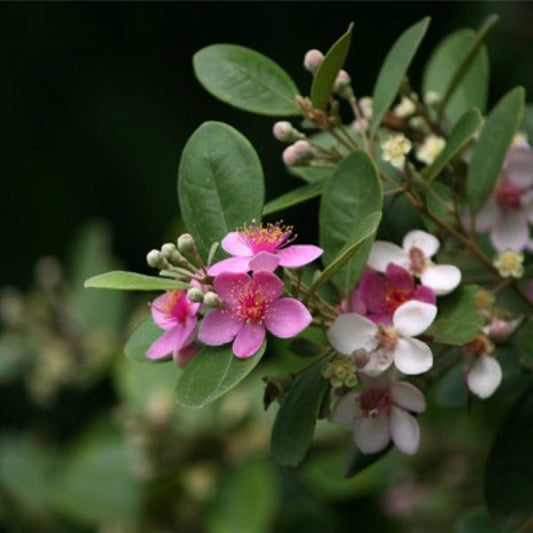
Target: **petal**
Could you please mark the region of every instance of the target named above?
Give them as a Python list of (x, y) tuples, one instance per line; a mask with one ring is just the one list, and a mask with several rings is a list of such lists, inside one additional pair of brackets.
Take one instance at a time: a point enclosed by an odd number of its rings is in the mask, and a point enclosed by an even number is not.
[(208, 274), (212, 276), (216, 276), (224, 272), (237, 273), (245, 273), (251, 269), (249, 265), (250, 259), (249, 257), (232, 257), (220, 261), (210, 266), (208, 270)]
[(364, 417), (357, 419), (354, 431), (354, 439), (357, 446), (362, 452), (368, 454), (375, 453), (386, 447), (390, 439), (389, 420), (389, 416), (387, 412), (375, 417)]
[(405, 268), (408, 267), (408, 259), (407, 255), (403, 249), (393, 243), (378, 240), (373, 243), (369, 257), (367, 262), (368, 266), (381, 272), (385, 272), (388, 264), (393, 263), (401, 266)]
[(400, 335), (410, 337), (418, 335), (427, 329), (431, 325), (435, 318), (437, 313), (437, 308), (435, 305), (422, 302), (415, 300), (409, 300), (398, 307), (393, 314), (393, 325)]
[[(180, 325), (178, 325), (166, 331), (150, 346), (146, 353), (146, 357), (150, 359), (156, 359), (164, 357), (180, 350), (185, 343), (190, 334), (190, 326), (188, 330)], [(194, 329), (195, 324), (193, 324)]]
[(490, 197), (483, 207), (478, 212), (475, 220), (476, 224), (476, 231), (479, 233), (487, 232), (493, 227), (500, 214), (500, 209), (494, 198)]
[(504, 251), (508, 249), (519, 251), (523, 250), (526, 246), (529, 240), (529, 227), (525, 215), (519, 210), (508, 210), (500, 216), (496, 223), (493, 227), (490, 235), (492, 243), (498, 251)]
[(265, 338), (265, 329), (263, 325), (250, 323), (244, 325), (237, 335), (233, 344), (232, 348), (235, 355), (240, 358), (246, 358), (255, 354), (260, 348)]
[(184, 368), (192, 359), (196, 354), (198, 350), (197, 346), (193, 345), (188, 345), (178, 352), (174, 354), (174, 360), (179, 368)]
[(354, 313), (347, 313), (337, 317), (327, 333), (328, 338), (333, 347), (340, 353), (346, 355), (351, 355), (355, 350), (363, 348), (368, 351), (372, 351), (377, 345), (377, 338), (378, 328), (374, 323), (362, 316)]
[(408, 270), (402, 267), (395, 264), (389, 264), (387, 267), (386, 273), (389, 283), (393, 285), (397, 289), (403, 291), (412, 291), (415, 285), (413, 277)]
[(509, 180), (515, 185), (522, 189), (530, 188), (533, 184), (533, 150), (529, 147), (514, 147), (509, 150), (506, 162), (505, 170)]
[(483, 399), (490, 397), (495, 391), (501, 382), (502, 378), (502, 373), (501, 366), (495, 358), (486, 354), (482, 354), (476, 359), (467, 373), (466, 380), (468, 387), (474, 394)]
[(387, 279), (382, 274), (373, 270), (369, 270), (361, 278), (359, 284), (359, 290), (362, 299), (368, 312), (377, 313), (382, 313), (386, 311)]
[(265, 318), (265, 325), (269, 332), (278, 337), (287, 338), (293, 337), (297, 335), (307, 327), (312, 322), (312, 316), (304, 305), (296, 299), (288, 298), (283, 298), (277, 300), (270, 305)]
[(360, 372), (372, 377), (378, 376), (382, 374), (386, 370), (387, 370), (393, 361), (393, 353), (391, 350), (379, 349), (369, 354), (369, 358), (368, 362), (365, 366), (360, 369)]
[(421, 391), (408, 382), (402, 381), (394, 381), (390, 387), (392, 399), (394, 404), (409, 411), (417, 412), (417, 413), (425, 411), (426, 407), (426, 401), (424, 396)]
[(433, 356), (431, 350), (428, 345), (417, 339), (407, 338), (398, 340), (393, 350), (395, 367), (404, 374), (409, 375), (416, 375), (425, 372), (431, 368), (433, 364)]
[(436, 295), (434, 291), (428, 287), (424, 285), (419, 285), (413, 293), (412, 298), (415, 300), (426, 303), (436, 305)]
[(262, 251), (253, 257), (249, 262), (249, 267), (252, 271), (256, 272), (263, 271), (270, 272), (274, 272), (278, 266), (280, 262), (279, 257), (275, 254), (266, 251)]
[(231, 307), (238, 305), (238, 295), (235, 290), (238, 287), (242, 287), (252, 283), (252, 279), (247, 273), (240, 273), (222, 272), (216, 276), (213, 283), (216, 292), (219, 297)]
[(533, 190), (530, 190), (522, 194), (521, 201), (521, 207), (522, 211), (530, 223), (533, 223)]
[(284, 267), (293, 268), (297, 268), (310, 263), (322, 255), (323, 251), (321, 248), (313, 245), (293, 245), (279, 250), (277, 254), (280, 260), (280, 265)]
[(241, 232), (236, 231), (228, 233), (222, 240), (221, 243), (222, 248), (227, 252), (232, 255), (237, 256), (249, 257), (253, 255), (253, 253), (249, 245), (247, 244), (246, 237), (241, 234)]
[(357, 399), (358, 395), (356, 392), (351, 392), (340, 398), (340, 399), (334, 407), (329, 417), (331, 421), (341, 424), (348, 424), (354, 422), (356, 418), (356, 414), (358, 411), (358, 403)]
[(361, 373), (359, 377), (361, 382), (366, 389), (387, 389), (390, 387), (391, 381), (390, 377), (386, 374), (382, 374), (378, 376), (370, 376), (366, 374)]
[(438, 251), (440, 244), (437, 238), (426, 232), (419, 230), (414, 230), (406, 234), (403, 241), (403, 249), (408, 253), (411, 248), (415, 247), (421, 250), (427, 258), (432, 257)]
[(159, 327), (166, 330), (173, 328), (177, 323), (176, 318), (172, 316), (169, 308), (171, 300), (174, 298), (174, 291), (168, 291), (153, 300), (151, 304), (151, 312), (154, 323)]
[(243, 326), (243, 321), (230, 314), (227, 310), (218, 308), (211, 311), (205, 316), (200, 326), (198, 338), (203, 343), (207, 345), (216, 346), (224, 344), (231, 341), (237, 334)]
[(416, 453), (419, 447), (420, 439), (420, 430), (417, 420), (403, 409), (393, 406), (390, 413), (390, 429), (392, 438), (397, 448), (404, 453), (413, 455), (412, 454)]
[(420, 278), (423, 285), (427, 286), (435, 292), (438, 296), (447, 294), (453, 291), (459, 284), (461, 280), (461, 272), (455, 265), (431, 265), (424, 270)]
[(261, 271), (254, 273), (252, 287), (255, 289), (259, 289), (262, 295), (268, 302), (272, 302), (281, 296), (283, 289), (283, 283), (279, 278), (270, 272)]

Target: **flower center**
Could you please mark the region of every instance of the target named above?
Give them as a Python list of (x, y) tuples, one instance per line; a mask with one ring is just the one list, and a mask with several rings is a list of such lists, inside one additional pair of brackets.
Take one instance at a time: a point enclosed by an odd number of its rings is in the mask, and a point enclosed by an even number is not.
[(378, 345), (382, 348), (386, 350), (392, 350), (397, 343), (398, 339), (398, 334), (393, 326), (380, 326), (377, 334), (378, 336)]
[(263, 323), (270, 303), (271, 299), (266, 296), (260, 287), (253, 287), (251, 283), (243, 285), (236, 288), (235, 300), (238, 302), (232, 310), (236, 315), (247, 323)]
[(502, 209), (513, 209), (519, 207), (521, 203), (521, 190), (514, 185), (510, 181), (503, 179), (497, 184), (495, 188), (494, 195), (496, 201)]
[(245, 225), (240, 232), (246, 243), (250, 248), (253, 254), (256, 254), (263, 251), (272, 252), (276, 252), (278, 249), (287, 244), (293, 239), (292, 232), (292, 227), (283, 226), (279, 223), (274, 224), (268, 223), (267, 225), (259, 224), (254, 220), (250, 226)]
[(400, 305), (411, 299), (414, 290), (402, 288), (400, 288), (389, 282), (386, 284), (385, 297), (385, 305), (388, 313), (392, 314)]
[(174, 319), (178, 322), (182, 324), (185, 322), (189, 314), (189, 302), (184, 291), (178, 290), (174, 290), (176, 291), (171, 291), (170, 295), (166, 303), (164, 311), (166, 314)]
[(422, 273), (426, 267), (427, 263), (426, 257), (424, 253), (420, 248), (414, 246), (409, 249), (409, 270), (414, 274), (418, 275)]
[(388, 390), (371, 389), (363, 392), (358, 396), (359, 405), (365, 417), (375, 417), (389, 410), (392, 403), (391, 395)]

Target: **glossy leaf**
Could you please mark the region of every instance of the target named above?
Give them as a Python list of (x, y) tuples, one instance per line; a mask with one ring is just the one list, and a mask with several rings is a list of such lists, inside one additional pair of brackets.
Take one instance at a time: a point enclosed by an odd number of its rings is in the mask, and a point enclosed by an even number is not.
[(448, 407), (459, 407), (466, 406), (468, 401), (469, 395), (465, 379), (465, 370), (463, 364), (456, 364), (439, 379), (436, 386), (436, 401), (441, 405)]
[(374, 135), (383, 117), (393, 102), (403, 82), (409, 66), (426, 32), (430, 19), (426, 17), (403, 32), (401, 36), (397, 39), (387, 55), (381, 68), (373, 91), (373, 112), (371, 128), (371, 134)]
[(146, 352), (156, 339), (160, 337), (165, 332), (155, 324), (151, 317), (149, 317), (139, 324), (130, 336), (126, 343), (124, 350), (126, 357), (132, 360), (145, 362), (148, 361), (155, 361), (146, 358)]
[(157, 291), (164, 290), (189, 289), (190, 285), (186, 283), (177, 281), (169, 278), (151, 276), (125, 271), (113, 271), (88, 278), (83, 285), (87, 288), (114, 289), (123, 290)]
[(343, 67), (350, 47), (353, 27), (353, 23), (351, 23), (346, 33), (339, 38), (332, 46), (326, 54), (322, 62), (315, 73), (311, 89), (311, 99), (315, 108), (326, 112), (329, 99), (333, 90), (334, 85), (337, 74)]
[(450, 161), (461, 152), (480, 127), (482, 123), (482, 117), (477, 109), (471, 109), (463, 114), (450, 134), (443, 150), (437, 157), (432, 165), (423, 171), (423, 175), (426, 180), (431, 181), (436, 178), (439, 174)]
[(303, 337), (293, 339), (289, 343), (289, 350), (296, 355), (303, 357), (316, 357), (324, 352), (324, 346)]
[(263, 215), (269, 215), (289, 208), (319, 196), (323, 191), (325, 184), (325, 180), (314, 183), (310, 183), (284, 194), (265, 204), (263, 211)]
[(241, 381), (254, 369), (261, 359), (265, 351), (266, 343), (263, 344), (259, 351), (253, 356), (241, 359), (236, 357), (233, 353), (230, 345), (219, 347), (204, 346), (184, 369), (178, 380), (176, 398), (179, 404), (195, 407), (202, 407), (215, 400), (233, 388)]
[(311, 444), (314, 432), (314, 428), (322, 400), (329, 387), (328, 382), (320, 375), (326, 362), (321, 362), (311, 367), (297, 376), (292, 383), (277, 414), (272, 431), (271, 446), (271, 451), (275, 459), (282, 465), (295, 466), (303, 460)]
[(478, 286), (466, 285), (461, 287), (445, 297), (439, 298), (437, 317), (432, 326), (424, 333), (433, 337), (433, 341), (439, 343), (460, 346), (472, 340), (479, 332), (484, 323), (482, 318), (475, 306), (475, 295), (478, 290)]
[(530, 386), (519, 398), (511, 408), (508, 415), (497, 434), (494, 443), (487, 460), (485, 472), (485, 498), (487, 507), (490, 513), (505, 531), (511, 531), (533, 515), (533, 428), (533, 386)]
[(471, 207), (475, 211), (481, 207), (491, 194), (498, 177), (508, 149), (511, 143), (513, 136), (522, 120), (524, 108), (525, 93), (523, 87), (518, 87), (505, 94), (489, 114), (481, 131), (479, 139), (474, 147), (470, 164), (467, 175), (466, 188), (466, 195)]
[(217, 122), (206, 122), (195, 131), (188, 141), (183, 151), (179, 167), (178, 190), (181, 213), (188, 229), (195, 239), (201, 256), (206, 258), (213, 241), (219, 241), (229, 232), (254, 219), (260, 220), (264, 197), (263, 173), (259, 159), (253, 147), (243, 135), (228, 125)]
[[(377, 170), (373, 162), (365, 152), (355, 152), (346, 157), (339, 165), (336, 171), (327, 183), (324, 189), (319, 212), (320, 246), (324, 249), (323, 262), (327, 267), (338, 258), (340, 253), (346, 251), (345, 247), (354, 244), (353, 237), (360, 225), (372, 222), (371, 218), (364, 220), (371, 214), (381, 211), (382, 203), (382, 191), (381, 184)], [(345, 294), (352, 289), (363, 268), (370, 250), (371, 237), (356, 250), (355, 254), (342, 271), (334, 276), (333, 281), (339, 290)]]
[[(478, 37), (474, 30), (465, 28), (457, 31), (445, 38), (436, 48), (431, 55), (424, 72), (423, 81), (423, 94), (434, 91), (442, 98), (452, 83), (455, 74), (464, 64), (470, 49)], [(446, 116), (455, 124), (467, 111), (475, 107), (483, 113), (486, 107), (489, 77), (489, 65), (488, 56), (485, 46), (480, 46), (462, 74), (461, 79), (455, 83), (455, 89), (449, 98), (445, 110)]]
[(512, 343), (517, 355), (518, 355), (522, 364), (528, 368), (533, 370), (533, 317), (529, 317), (523, 321), (523, 322), (512, 338)]
[(384, 449), (378, 452), (370, 454), (362, 453), (358, 448), (354, 446), (349, 450), (344, 471), (344, 477), (349, 478), (355, 476), (368, 467), (372, 465), (388, 454), (388, 452), (394, 447), (391, 441)]
[(196, 76), (205, 89), (214, 96), (226, 103), (243, 110), (266, 115), (279, 116), (300, 114), (300, 110), (296, 104), (295, 99), (299, 92), (295, 84), (288, 74), (277, 64), (267, 57), (251, 49), (241, 46), (229, 44), (215, 44), (202, 49), (193, 56), (193, 65)]

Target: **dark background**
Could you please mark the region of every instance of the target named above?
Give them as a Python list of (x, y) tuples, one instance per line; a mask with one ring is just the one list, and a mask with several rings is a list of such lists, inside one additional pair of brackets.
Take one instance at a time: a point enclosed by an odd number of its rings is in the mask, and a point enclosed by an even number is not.
[[(0, 93), (2, 143), (0, 199), (2, 264), (0, 285), (11, 284), (24, 286), (30, 283), (34, 261), (44, 253), (64, 257), (79, 227), (87, 220), (99, 216), (110, 222), (115, 236), (114, 249), (129, 270), (145, 271), (144, 253), (168, 239), (178, 212), (175, 182), (180, 153), (188, 137), (205, 119), (229, 122), (249, 138), (263, 160), (269, 198), (293, 187), (296, 182), (286, 175), (280, 160), (282, 146), (271, 137), (272, 117), (258, 117), (231, 108), (209, 96), (194, 78), (191, 61), (193, 53), (207, 45), (219, 42), (241, 44), (260, 51), (285, 67), (305, 94), (311, 79), (301, 66), (304, 51), (315, 46), (325, 51), (345, 31), (350, 21), (355, 21), (354, 39), (347, 64), (358, 96), (370, 93), (381, 62), (390, 46), (404, 29), (428, 14), (433, 20), (411, 71), (413, 84), (417, 88), (423, 65), (432, 49), (448, 33), (465, 26), (477, 28), (488, 13), (497, 13), (502, 18), (488, 39), (491, 74), (490, 102), (495, 102), (505, 91), (521, 83), (530, 95), (533, 85), (531, 51), (533, 47), (533, 4), (524, 2), (298, 2), (62, 3), (5, 3), (0, 5), (1, 78)], [(299, 232), (313, 231), (299, 223)]]

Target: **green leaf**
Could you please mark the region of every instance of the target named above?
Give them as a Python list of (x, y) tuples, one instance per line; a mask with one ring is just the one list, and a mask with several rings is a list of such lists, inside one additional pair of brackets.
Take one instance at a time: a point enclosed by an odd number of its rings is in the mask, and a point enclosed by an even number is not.
[(529, 104), (525, 106), (524, 115), (522, 123), (520, 127), (520, 131), (523, 131), (526, 135), (529, 140), (533, 139), (533, 105)]
[(514, 134), (521, 122), (524, 108), (525, 92), (522, 87), (517, 87), (503, 96), (493, 109), (487, 118), (482, 130), (478, 141), (474, 147), (471, 160), (466, 179), (466, 195), (471, 207), (475, 211), (480, 208), (489, 197), (492, 192)]
[(344, 477), (349, 478), (355, 476), (365, 469), (378, 461), (387, 454), (392, 449), (393, 445), (391, 441), (384, 449), (376, 453), (368, 454), (362, 453), (357, 447), (353, 446), (349, 451), (349, 452), (344, 471)]
[(512, 337), (512, 343), (515, 350), (520, 359), (521, 363), (528, 368), (533, 370), (533, 317), (530, 316), (526, 319), (524, 319), (518, 330)]
[(533, 427), (533, 387), (530, 386), (511, 408), (507, 417), (499, 430), (487, 460), (485, 471), (485, 498), (487, 507), (490, 513), (501, 526), (504, 531), (511, 531), (532, 516), (533, 510)]
[(316, 357), (324, 352), (324, 346), (316, 343), (306, 338), (302, 337), (300, 338), (295, 338), (289, 342), (289, 350), (296, 355), (303, 357)]
[[(368, 227), (358, 229), (363, 223), (371, 225), (374, 220), (370, 215), (381, 210), (382, 204), (382, 188), (378, 173), (374, 163), (366, 153), (359, 151), (347, 156), (338, 166), (337, 170), (328, 181), (324, 189), (321, 202), (319, 215), (320, 233), (320, 246), (324, 249), (323, 262), (327, 266), (336, 261), (340, 254), (346, 251), (345, 247), (354, 244), (353, 237), (360, 230), (362, 235)], [(372, 239), (370, 236), (356, 251), (354, 255), (344, 269), (333, 277), (333, 282), (342, 293), (347, 294), (353, 287), (363, 269), (370, 249)]]
[(426, 168), (422, 174), (427, 181), (431, 181), (437, 177), (444, 168), (455, 156), (459, 154), (480, 127), (482, 123), (482, 117), (477, 109), (470, 109), (463, 114), (453, 129), (448, 139), (444, 148), (430, 167)]
[[(426, 193), (426, 200), (428, 211), (442, 221), (446, 223), (451, 227), (457, 227), (457, 220), (454, 214), (450, 210), (454, 210), (454, 194), (450, 187), (439, 182), (435, 182), (431, 184), (431, 191), (440, 197), (441, 203), (429, 192)], [(427, 215), (422, 215), (422, 219), (431, 233), (439, 231), (439, 226), (431, 219)]]
[(409, 66), (425, 34), (430, 21), (430, 17), (426, 17), (403, 32), (393, 45), (386, 57), (377, 78), (373, 93), (373, 112), (371, 130), (372, 137), (376, 132), (383, 117), (393, 102), (403, 82)]
[(338, 256), (326, 267), (310, 288), (311, 293), (327, 282), (336, 274), (351, 260), (361, 247), (365, 241), (374, 235), (379, 225), (382, 215), (382, 211), (376, 211), (366, 215), (356, 227), (349, 240), (340, 252)]
[(314, 108), (326, 111), (327, 107), (334, 85), (338, 73), (343, 67), (350, 47), (353, 27), (353, 23), (351, 23), (348, 29), (332, 46), (326, 54), (321, 64), (315, 73), (311, 89), (311, 98)]
[(146, 357), (146, 352), (156, 339), (160, 337), (165, 332), (155, 324), (151, 317), (149, 317), (139, 324), (128, 339), (124, 348), (124, 352), (127, 358), (136, 361), (145, 361), (152, 361)]
[(266, 533), (272, 531), (271, 527), (277, 505), (277, 481), (274, 469), (270, 463), (264, 462), (249, 462), (232, 469), (230, 473), (222, 478), (218, 494), (208, 512), (207, 527), (208, 533), (233, 533), (237, 532), (256, 533)]
[(240, 359), (233, 354), (231, 346), (215, 347), (203, 346), (188, 364), (180, 375), (177, 385), (177, 400), (179, 404), (195, 407), (202, 407), (215, 400), (233, 388), (241, 381), (254, 369), (261, 359), (265, 351), (266, 343), (263, 344), (259, 351), (251, 357)]
[(478, 508), (470, 511), (461, 517), (454, 530), (454, 533), (504, 533), (500, 528), (496, 526), (484, 508)]
[(206, 258), (213, 241), (220, 241), (229, 232), (254, 219), (260, 220), (264, 197), (263, 173), (259, 159), (253, 147), (243, 135), (228, 125), (217, 122), (206, 122), (195, 131), (188, 141), (183, 151), (179, 167), (178, 190), (181, 213), (188, 229), (195, 239), (201, 256)]
[(150, 276), (126, 271), (112, 271), (89, 278), (85, 281), (84, 286), (88, 288), (114, 289), (121, 290), (132, 290), (151, 291), (168, 290), (187, 289), (191, 286), (186, 283), (167, 278)]
[(459, 407), (466, 406), (468, 401), (469, 395), (465, 380), (465, 372), (462, 364), (456, 364), (439, 379), (436, 389), (436, 401), (441, 405), (448, 407)]
[(462, 345), (470, 341), (479, 333), (483, 323), (483, 319), (476, 309), (475, 302), (475, 295), (478, 291), (478, 287), (473, 285), (466, 285), (457, 289), (451, 294), (439, 299), (437, 318), (426, 332), (426, 334), (432, 336), (434, 342), (452, 345)]
[[(474, 30), (465, 28), (452, 33), (441, 42), (432, 53), (425, 68), (422, 85), (424, 94), (433, 91), (443, 97), (453, 84), (455, 88), (448, 100), (445, 109), (447, 116), (453, 124), (470, 109), (475, 107), (483, 113), (486, 109), (489, 77), (489, 65), (488, 56), (485, 46), (480, 46), (469, 63), (465, 62), (473, 44), (477, 42), (477, 35)], [(457, 73), (461, 70), (461, 78), (457, 77)]]
[(325, 180), (323, 180), (318, 182), (305, 185), (280, 196), (269, 202), (263, 207), (263, 215), (269, 215), (289, 208), (309, 200), (318, 196), (321, 194), (325, 185)]
[(311, 444), (316, 421), (322, 400), (329, 387), (328, 382), (320, 375), (327, 361), (325, 361), (314, 365), (296, 377), (291, 385), (277, 414), (272, 431), (271, 444), (271, 451), (275, 459), (282, 465), (295, 466), (303, 460)]
[(299, 115), (300, 111), (294, 98), (300, 93), (295, 84), (288, 74), (277, 64), (267, 57), (255, 51), (242, 46), (227, 44), (215, 44), (202, 49), (193, 56), (193, 64), (196, 77), (208, 92), (217, 98), (228, 104), (243, 110), (255, 113), (274, 116)]

